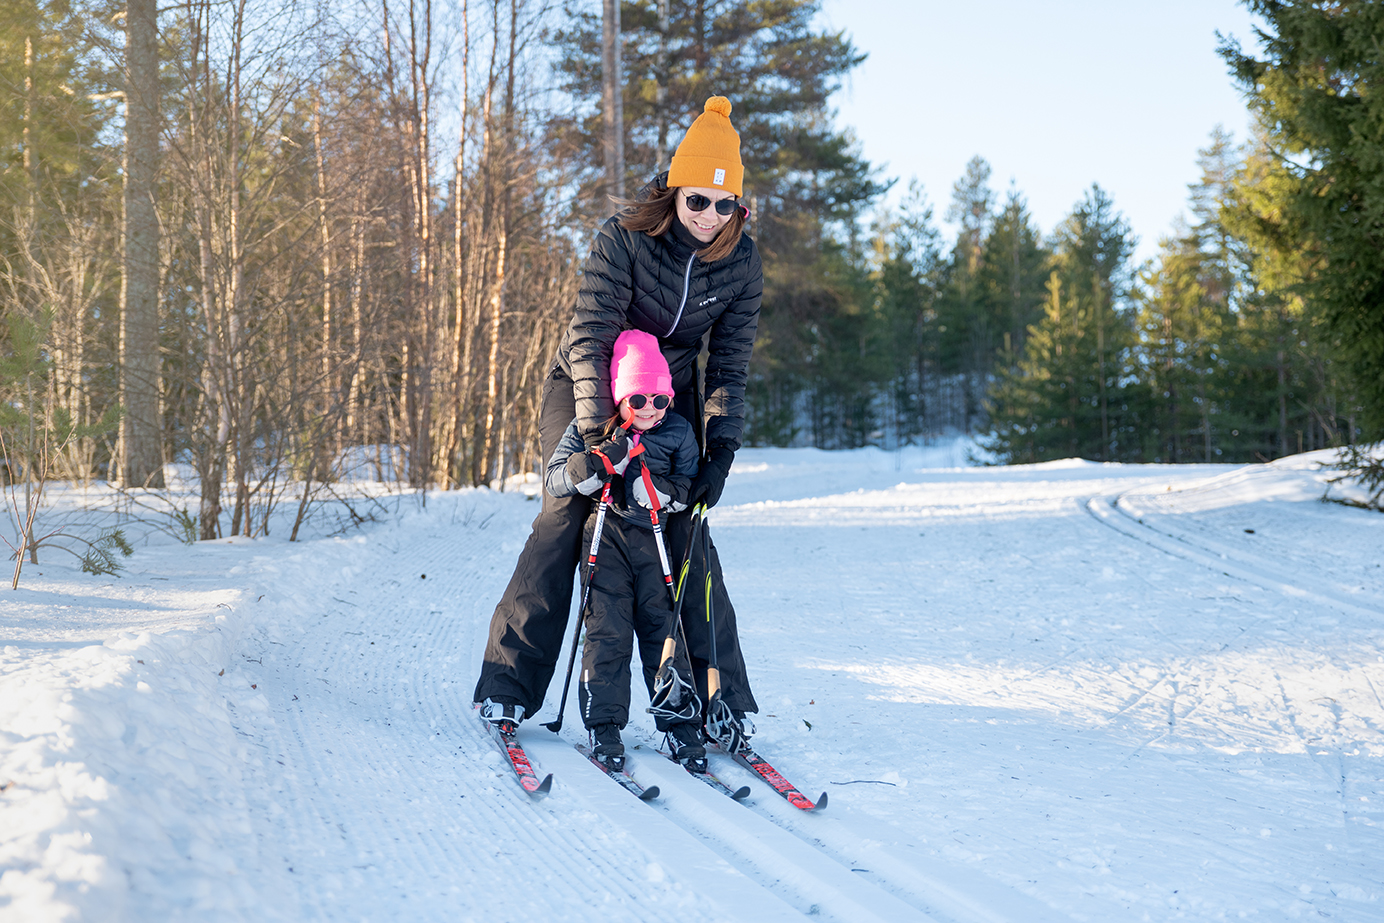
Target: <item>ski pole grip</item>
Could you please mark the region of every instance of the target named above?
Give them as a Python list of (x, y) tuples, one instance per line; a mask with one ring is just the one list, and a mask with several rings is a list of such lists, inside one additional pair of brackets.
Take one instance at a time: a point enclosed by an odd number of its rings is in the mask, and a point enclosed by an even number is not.
[(671, 662), (675, 655), (676, 642), (671, 634), (665, 639), (660, 660), (660, 664), (667, 664)]
[(708, 701), (714, 700), (720, 693), (721, 684), (720, 681), (719, 669), (715, 667), (709, 667), (707, 675), (707, 689)]

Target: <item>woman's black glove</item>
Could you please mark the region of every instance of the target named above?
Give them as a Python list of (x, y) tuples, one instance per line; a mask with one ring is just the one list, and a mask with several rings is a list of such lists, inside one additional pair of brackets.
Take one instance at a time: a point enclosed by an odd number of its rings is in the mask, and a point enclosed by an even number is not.
[(734, 458), (734, 451), (724, 447), (713, 447), (704, 461), (693, 483), (690, 494), (690, 501), (692, 505), (703, 501), (708, 508), (715, 506), (722, 494), (727, 476)]

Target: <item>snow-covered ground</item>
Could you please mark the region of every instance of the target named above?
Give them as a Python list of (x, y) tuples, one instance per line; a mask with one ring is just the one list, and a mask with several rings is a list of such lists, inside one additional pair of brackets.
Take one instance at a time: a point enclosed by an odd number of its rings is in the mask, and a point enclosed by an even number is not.
[[(0, 589), (0, 921), (95, 920), (829, 920), (1384, 920), (1384, 516), (1322, 502), (1324, 452), (1261, 466), (1120, 466), (1073, 461), (1014, 468), (966, 468), (964, 444), (901, 451), (743, 450), (712, 519), (760, 704), (756, 745), (809, 795), (830, 794), (827, 811), (803, 815), (721, 756), (713, 768), (754, 794), (738, 806), (650, 752), (652, 727), (643, 714), (626, 734), (634, 773), (665, 792), (654, 804), (636, 802), (535, 721), (520, 731), (537, 763), (557, 776), (551, 796), (533, 803), (519, 788), (469, 708), (489, 618), (537, 508), (520, 493), (473, 490), (392, 501), (394, 515), (339, 536), (289, 544), (281, 536), (179, 545), (163, 533), (143, 533), (122, 577), (90, 576), (56, 557), (25, 569), (19, 590)], [(562, 737), (582, 738), (574, 707)]]

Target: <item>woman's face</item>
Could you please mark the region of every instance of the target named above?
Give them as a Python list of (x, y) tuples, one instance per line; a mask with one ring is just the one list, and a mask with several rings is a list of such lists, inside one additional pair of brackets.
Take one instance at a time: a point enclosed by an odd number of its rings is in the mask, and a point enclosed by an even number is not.
[[(723, 190), (704, 187), (677, 187), (675, 191), (677, 218), (696, 239), (704, 243), (709, 243), (730, 220), (732, 214), (722, 215), (716, 210), (716, 202), (725, 199), (734, 201), (737, 197)], [(699, 196), (711, 201), (702, 211), (693, 211), (688, 204), (688, 196), (695, 197)]]

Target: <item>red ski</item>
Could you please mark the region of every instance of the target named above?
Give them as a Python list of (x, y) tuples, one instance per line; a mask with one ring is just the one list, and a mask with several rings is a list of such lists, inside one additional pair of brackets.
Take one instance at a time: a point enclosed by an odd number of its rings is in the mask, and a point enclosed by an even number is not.
[(757, 774), (792, 805), (804, 811), (813, 811), (825, 809), (828, 800), (827, 793), (823, 792), (815, 803), (805, 796), (766, 761), (751, 748), (746, 747), (733, 754), (736, 761)]
[(541, 798), (549, 793), (552, 782), (551, 772), (540, 781), (523, 747), (516, 740), (516, 730), (506, 730), (497, 725), (482, 719), (482, 723), (486, 726), (488, 732), (508, 759), (519, 783), (526, 793), (535, 798)]

